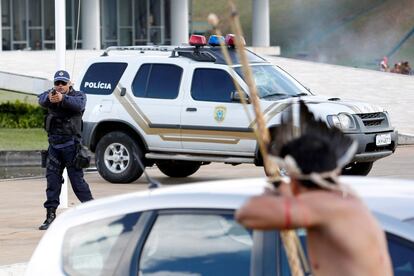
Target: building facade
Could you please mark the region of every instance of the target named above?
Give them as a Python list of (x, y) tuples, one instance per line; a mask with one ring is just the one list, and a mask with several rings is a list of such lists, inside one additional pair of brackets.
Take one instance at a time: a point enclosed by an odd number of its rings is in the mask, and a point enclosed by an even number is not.
[[(55, 48), (55, 1), (65, 1), (66, 9), (66, 48), (100, 49), (112, 46), (137, 45), (176, 45), (187, 41), (189, 32), (189, 6), (192, 0), (44, 0), (0, 0), (1, 21), (0, 25), (2, 44), (1, 50), (42, 50)], [(253, 0), (253, 28), (261, 29), (253, 39), (253, 46), (269, 46), (268, 0)], [(262, 45), (255, 45), (256, 41)]]

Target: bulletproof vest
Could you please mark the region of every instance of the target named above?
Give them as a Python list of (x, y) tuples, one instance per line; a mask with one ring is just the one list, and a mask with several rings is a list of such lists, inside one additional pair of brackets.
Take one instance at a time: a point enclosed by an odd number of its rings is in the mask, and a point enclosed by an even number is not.
[(44, 127), (48, 134), (66, 136), (72, 136), (81, 137), (82, 125), (82, 112), (65, 111), (58, 108), (48, 108), (48, 114), (45, 119)]

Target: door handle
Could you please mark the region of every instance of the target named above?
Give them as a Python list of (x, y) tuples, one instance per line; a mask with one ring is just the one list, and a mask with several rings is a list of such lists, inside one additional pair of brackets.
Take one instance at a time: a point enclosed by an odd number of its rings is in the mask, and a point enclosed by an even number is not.
[(189, 112), (196, 112), (197, 110), (197, 108), (188, 107), (187, 109), (186, 107), (186, 111)]

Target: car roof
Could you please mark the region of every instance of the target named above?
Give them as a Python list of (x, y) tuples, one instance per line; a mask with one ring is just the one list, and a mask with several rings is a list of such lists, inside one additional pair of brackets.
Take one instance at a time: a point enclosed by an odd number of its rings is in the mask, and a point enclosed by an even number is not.
[[(250, 178), (246, 179), (239, 179), (216, 181), (203, 182), (192, 184), (185, 184), (148, 190), (105, 198), (92, 201), (78, 206), (73, 209), (84, 214), (92, 213), (96, 217), (100, 213), (106, 217), (110, 214), (114, 215), (155, 209), (178, 208), (200, 208), (223, 209), (237, 209), (248, 197), (262, 193), (265, 186), (268, 185), (265, 178)], [(371, 210), (380, 213), (393, 217), (399, 220), (409, 220), (414, 218), (414, 181), (396, 179), (361, 177), (351, 177), (341, 177), (341, 182), (346, 183), (361, 196)]]
[(396, 218), (405, 221), (412, 220), (414, 217), (414, 181), (410, 180), (406, 180), (389, 178), (352, 177), (351, 177), (342, 177), (345, 183), (349, 183), (352, 188), (363, 198), (365, 203), (370, 207), (370, 209)]
[[(162, 59), (169, 58), (173, 60), (177, 60), (177, 58), (182, 58), (189, 61), (200, 62), (208, 62), (217, 64), (226, 65), (224, 54), (219, 46), (205, 46), (198, 48), (191, 46), (181, 46), (177, 47), (173, 46), (166, 47), (160, 46), (122, 46), (120, 47), (109, 47), (101, 56), (94, 59), (93, 61), (110, 62), (122, 61), (127, 62), (131, 61), (132, 62), (136, 61), (136, 57), (145, 58), (160, 58)], [(245, 48), (246, 57), (249, 63), (250, 64), (269, 63), (267, 60), (251, 51)], [(240, 65), (238, 54), (235, 48), (227, 47), (229, 57), (233, 65)]]

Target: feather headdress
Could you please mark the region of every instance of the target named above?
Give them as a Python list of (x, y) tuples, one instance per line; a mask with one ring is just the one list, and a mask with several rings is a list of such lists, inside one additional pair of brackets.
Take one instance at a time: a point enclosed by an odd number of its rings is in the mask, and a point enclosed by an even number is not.
[[(292, 177), (303, 180), (310, 180), (314, 183), (324, 188), (335, 189), (333, 184), (326, 180), (337, 182), (337, 177), (343, 167), (351, 161), (357, 149), (357, 142), (348, 136), (345, 136), (343, 132), (335, 127), (329, 128), (326, 123), (316, 118), (303, 101), (292, 103), (291, 107), (282, 114), (281, 124), (271, 130), (271, 141), (269, 144), (269, 153), (273, 160)], [(321, 168), (317, 161), (322, 159), (326, 162), (329, 162), (328, 169)], [(322, 145), (324, 151), (317, 151), (314, 145)], [(301, 156), (294, 151), (302, 151)], [(307, 164), (308, 160), (312, 160), (312, 164)], [(288, 154), (284, 153), (288, 147)]]

